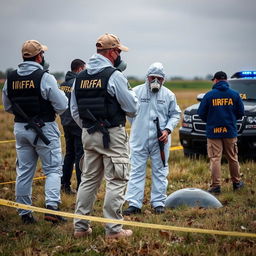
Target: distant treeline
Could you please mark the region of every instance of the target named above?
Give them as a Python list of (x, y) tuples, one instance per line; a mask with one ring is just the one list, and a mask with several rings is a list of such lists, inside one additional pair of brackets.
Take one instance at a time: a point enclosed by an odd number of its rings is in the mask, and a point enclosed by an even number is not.
[[(51, 74), (55, 76), (56, 80), (61, 81), (63, 81), (65, 77), (65, 73), (63, 72), (50, 72)], [(213, 76), (212, 74), (208, 74), (204, 77), (202, 77), (196, 76), (189, 80), (197, 81), (206, 80), (210, 80)], [(166, 80), (175, 81), (186, 81), (187, 79), (181, 76), (171, 76), (173, 77), (166, 78)], [(11, 71), (15, 69), (11, 68), (8, 68), (5, 72), (0, 70), (0, 82), (2, 79), (6, 79), (6, 75)], [(139, 81), (142, 79), (135, 76), (127, 76), (127, 79), (130, 81)], [(48, 64), (43, 68), (46, 70), (47, 70), (49, 66)]]

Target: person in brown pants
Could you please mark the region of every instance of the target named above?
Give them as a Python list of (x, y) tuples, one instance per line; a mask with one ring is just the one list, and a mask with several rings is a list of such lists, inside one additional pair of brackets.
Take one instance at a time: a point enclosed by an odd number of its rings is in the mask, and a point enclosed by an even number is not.
[(210, 168), (212, 176), (212, 182), (211, 187), (208, 192), (217, 194), (221, 193), (221, 160), (223, 153), (228, 160), (231, 179), (233, 183), (233, 191), (242, 188), (245, 184), (241, 181), (240, 174), (240, 168), (238, 160), (237, 135), (237, 127), (236, 123), (244, 114), (244, 106), (239, 94), (235, 91), (229, 88), (229, 84), (227, 82), (227, 77), (226, 72), (220, 71), (214, 74), (213, 80), (213, 85), (212, 90), (206, 93), (199, 106), (198, 113), (201, 119), (206, 122), (207, 150), (210, 161)]

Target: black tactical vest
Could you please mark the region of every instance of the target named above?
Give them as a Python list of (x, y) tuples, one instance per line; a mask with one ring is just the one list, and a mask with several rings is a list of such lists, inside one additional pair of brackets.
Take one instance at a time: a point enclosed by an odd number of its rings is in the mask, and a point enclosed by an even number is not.
[(96, 74), (90, 75), (87, 72), (87, 70), (81, 71), (76, 79), (75, 88), (75, 92), (78, 108), (80, 118), (83, 120), (83, 127), (88, 128), (95, 124), (91, 117), (88, 113), (86, 109), (89, 109), (93, 115), (97, 120), (106, 120), (110, 123), (110, 127), (115, 127), (120, 125), (125, 126), (125, 112), (121, 109), (120, 105), (115, 97), (111, 96), (107, 91), (108, 81), (112, 73), (116, 71), (116, 69), (112, 67), (107, 67), (102, 71)]
[[(41, 95), (40, 85), (42, 77), (45, 71), (39, 69), (26, 76), (22, 76), (18, 75), (17, 70), (15, 70), (9, 73), (7, 79), (7, 88), (8, 98), (12, 101), (19, 105), (25, 114), (30, 118), (34, 118), (43, 120), (45, 122), (51, 122), (55, 120), (55, 112), (50, 102), (50, 101), (43, 99)], [(26, 120), (22, 117), (13, 109), (13, 112), (15, 116), (14, 122), (26, 122)]]

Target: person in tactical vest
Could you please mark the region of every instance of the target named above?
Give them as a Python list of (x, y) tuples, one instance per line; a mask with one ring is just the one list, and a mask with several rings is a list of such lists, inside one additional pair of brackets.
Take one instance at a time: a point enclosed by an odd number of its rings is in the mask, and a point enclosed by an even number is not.
[[(27, 40), (22, 47), (22, 53), (23, 61), (18, 67), (18, 69), (9, 73), (3, 89), (3, 103), (5, 111), (14, 114), (14, 133), (16, 141), (16, 151), (17, 155), (16, 172), (16, 202), (28, 205), (32, 205), (32, 185), (37, 163), (38, 157), (41, 159), (43, 171), (46, 177), (45, 186), (45, 204), (47, 209), (58, 211), (61, 200), (60, 195), (60, 190), (62, 171), (62, 159), (60, 139), (60, 132), (55, 121), (55, 116), (64, 112), (68, 106), (68, 100), (63, 91), (59, 89), (56, 79), (46, 71), (43, 70), (44, 62), (44, 52), (49, 48), (35, 40)], [(30, 210), (18, 209), (18, 212), (23, 222), (29, 224), (36, 222)], [(67, 220), (57, 215), (51, 214), (45, 214), (44, 220), (56, 223)]]
[(239, 93), (229, 88), (229, 84), (227, 82), (227, 77), (226, 73), (218, 70), (212, 78), (213, 84), (212, 90), (205, 94), (198, 108), (198, 114), (202, 120), (206, 122), (207, 150), (208, 156), (210, 160), (210, 168), (212, 176), (212, 184), (207, 192), (217, 194), (221, 193), (221, 162), (222, 154), (224, 153), (228, 161), (231, 178), (233, 185), (233, 191), (242, 188), (244, 184), (240, 176), (240, 168), (238, 159), (237, 136), (237, 120), (242, 118), (244, 115), (244, 106)]
[[(97, 192), (104, 176), (106, 183), (106, 191), (103, 209), (103, 214), (105, 218), (118, 219), (123, 219), (122, 212), (122, 206), (124, 202), (124, 196), (129, 176), (129, 155), (128, 136), (125, 130), (126, 116), (135, 116), (137, 109), (137, 97), (130, 87), (128, 81), (120, 71), (125, 66), (120, 56), (122, 51), (128, 51), (127, 47), (121, 44), (117, 36), (107, 33), (98, 38), (96, 45), (97, 49), (97, 53), (92, 56), (87, 64), (87, 68), (78, 75), (75, 82), (74, 89), (71, 94), (71, 114), (79, 126), (83, 128), (82, 133), (82, 138), (85, 155), (83, 165), (81, 183), (78, 190), (75, 214), (87, 215), (91, 213)], [(122, 229), (122, 225), (118, 224), (109, 223), (105, 225), (106, 233), (106, 237), (110, 239), (115, 238), (128, 237), (132, 235), (132, 230), (128, 230)], [(92, 230), (88, 221), (80, 219), (74, 219), (74, 237), (82, 237), (91, 234)]]
[[(76, 124), (71, 115), (69, 107), (60, 117), (64, 132), (66, 147), (66, 153), (64, 159), (64, 163), (62, 171), (63, 171), (63, 175), (61, 181), (62, 191), (68, 194), (75, 194), (76, 192), (72, 190), (71, 185), (71, 179), (73, 170), (74, 162), (75, 164), (77, 183), (77, 191), (81, 180), (81, 171), (79, 165), (80, 160), (83, 155), (83, 148), (81, 136), (82, 134), (82, 129)], [(71, 90), (75, 79), (79, 72), (83, 71), (85, 68), (85, 62), (80, 59), (74, 59), (71, 63), (71, 71), (66, 72), (65, 81), (60, 85), (60, 89), (64, 91), (70, 102)]]

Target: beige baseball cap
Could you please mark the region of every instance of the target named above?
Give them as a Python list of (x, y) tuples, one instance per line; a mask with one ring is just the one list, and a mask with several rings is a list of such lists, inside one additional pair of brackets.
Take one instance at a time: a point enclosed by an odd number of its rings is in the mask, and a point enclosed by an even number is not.
[(49, 48), (45, 45), (42, 45), (41, 43), (36, 40), (29, 40), (25, 42), (22, 47), (22, 56), (25, 58), (30, 58), (35, 56), (41, 52), (43, 51), (47, 51), (48, 49)]
[(105, 33), (104, 35), (100, 36), (97, 40), (96, 45), (97, 49), (101, 50), (106, 49), (118, 48), (119, 50), (127, 52), (129, 48), (121, 44), (119, 38), (113, 34)]

